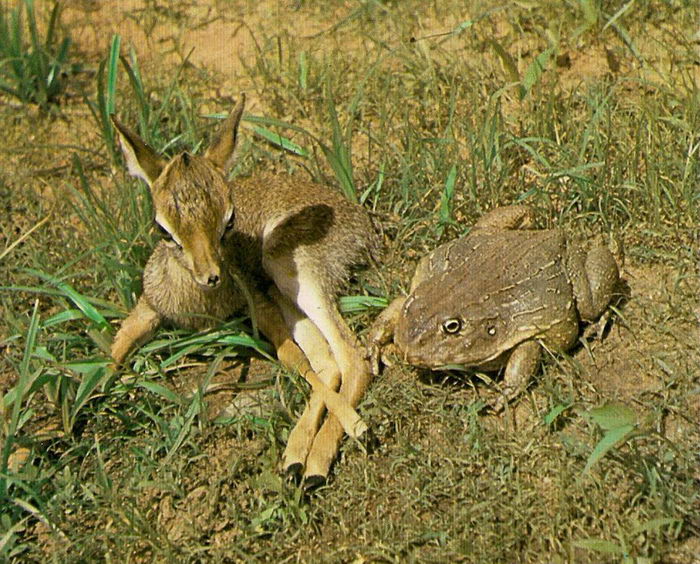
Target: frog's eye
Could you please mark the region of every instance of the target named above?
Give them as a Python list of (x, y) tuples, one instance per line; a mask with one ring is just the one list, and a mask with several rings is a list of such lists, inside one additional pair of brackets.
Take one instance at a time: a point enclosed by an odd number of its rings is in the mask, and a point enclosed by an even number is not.
[(442, 327), (442, 331), (447, 334), (454, 334), (458, 333), (461, 329), (462, 325), (461, 321), (457, 318), (453, 318), (447, 320), (443, 322)]

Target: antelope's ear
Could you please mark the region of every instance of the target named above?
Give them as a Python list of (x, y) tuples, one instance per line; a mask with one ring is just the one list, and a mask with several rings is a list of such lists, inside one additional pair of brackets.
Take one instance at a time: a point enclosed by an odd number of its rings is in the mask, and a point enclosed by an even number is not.
[(165, 160), (136, 134), (127, 128), (117, 120), (116, 116), (113, 113), (110, 118), (117, 131), (121, 149), (127, 165), (129, 173), (133, 176), (143, 179), (150, 187), (153, 183), (160, 175), (166, 164)]
[(220, 127), (211, 145), (206, 151), (205, 156), (214, 164), (220, 168), (226, 173), (230, 172), (233, 162), (233, 154), (236, 146), (239, 126), (246, 100), (245, 94), (241, 93), (239, 100), (229, 116)]

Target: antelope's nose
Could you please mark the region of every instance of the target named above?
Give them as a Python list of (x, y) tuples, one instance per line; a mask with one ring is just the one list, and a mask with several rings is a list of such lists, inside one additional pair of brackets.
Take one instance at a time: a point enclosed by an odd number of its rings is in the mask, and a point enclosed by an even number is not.
[(207, 285), (211, 288), (216, 288), (220, 283), (220, 276), (217, 274), (210, 274), (207, 280)]

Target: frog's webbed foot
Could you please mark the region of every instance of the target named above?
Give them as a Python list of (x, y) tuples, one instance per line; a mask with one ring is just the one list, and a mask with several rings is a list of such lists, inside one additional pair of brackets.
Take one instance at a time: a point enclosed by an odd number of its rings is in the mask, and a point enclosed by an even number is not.
[(382, 365), (388, 368), (393, 366), (396, 362), (396, 357), (400, 355), (400, 352), (397, 346), (393, 343), (389, 343), (384, 346), (370, 349), (368, 348), (368, 359), (370, 363), (370, 368), (372, 376), (374, 377), (379, 375), (380, 365)]
[(385, 354), (385, 346), (375, 342), (369, 342), (366, 348), (365, 358), (369, 361), (370, 367), (370, 372), (373, 378), (374, 377), (378, 376), (380, 371), (380, 365), (384, 364), (388, 366), (391, 365), (386, 361)]
[(593, 336), (598, 341), (602, 341), (606, 330), (613, 321), (613, 316), (615, 312), (610, 306), (601, 315), (598, 320), (587, 325), (583, 332), (582, 339), (584, 342), (590, 340)]
[(379, 367), (381, 360), (381, 347), (375, 344), (368, 344), (366, 348), (366, 353), (365, 358), (369, 361), (370, 367), (370, 372), (373, 378), (379, 375)]
[(394, 330), (406, 297), (402, 296), (393, 300), (376, 319), (370, 329), (367, 341), (366, 353), (365, 357), (369, 360), (371, 373), (374, 377), (378, 375), (380, 362), (389, 365), (384, 359), (382, 350), (391, 340), (394, 334)]
[(527, 341), (514, 348), (506, 366), (505, 373), (500, 396), (490, 405), (496, 413), (500, 413), (510, 401), (524, 392), (528, 385), (530, 380), (539, 367), (541, 356), (541, 347), (538, 342), (534, 341)]

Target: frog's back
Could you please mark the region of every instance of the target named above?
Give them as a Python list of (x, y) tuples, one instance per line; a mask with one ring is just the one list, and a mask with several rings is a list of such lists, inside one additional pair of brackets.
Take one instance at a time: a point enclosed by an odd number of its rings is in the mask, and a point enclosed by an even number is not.
[(562, 230), (496, 230), (478, 229), (466, 236), (446, 243), (431, 253), (429, 260), (430, 275), (419, 286), (423, 292), (438, 293), (448, 296), (460, 296), (469, 301), (481, 301), (481, 297), (488, 296), (492, 303), (508, 303), (503, 297), (518, 298), (527, 304), (532, 302), (541, 289), (556, 288), (568, 285), (564, 268), (566, 240)]
[(569, 300), (568, 292), (562, 290), (570, 287), (565, 272), (565, 257), (566, 241), (562, 230), (519, 230), (492, 232), (480, 230), (467, 238), (469, 243), (464, 250), (460, 251), (460, 270), (465, 274), (471, 272), (467, 291), (477, 294), (488, 294), (493, 301), (503, 306), (511, 304), (512, 300), (518, 300), (524, 308), (530, 309), (543, 300), (551, 307), (558, 302), (557, 296), (561, 296), (563, 304)]

